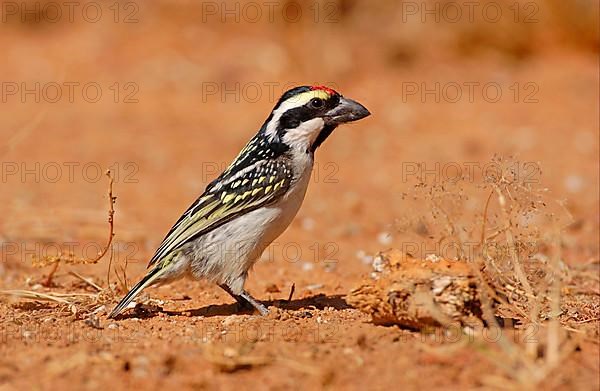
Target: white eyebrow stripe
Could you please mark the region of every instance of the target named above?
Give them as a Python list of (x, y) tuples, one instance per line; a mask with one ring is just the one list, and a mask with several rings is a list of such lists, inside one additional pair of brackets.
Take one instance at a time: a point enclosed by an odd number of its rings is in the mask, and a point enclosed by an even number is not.
[(322, 90), (310, 90), (289, 98), (280, 105), (273, 113), (272, 119), (267, 125), (265, 133), (269, 140), (273, 141), (276, 136), (277, 127), (280, 117), (288, 110), (303, 106), (312, 99), (316, 97), (323, 99), (329, 98), (329, 94)]

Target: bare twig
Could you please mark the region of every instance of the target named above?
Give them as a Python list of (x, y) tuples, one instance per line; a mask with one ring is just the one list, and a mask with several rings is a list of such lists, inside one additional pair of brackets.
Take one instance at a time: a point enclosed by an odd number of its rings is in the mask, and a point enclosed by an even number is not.
[(114, 231), (114, 215), (115, 211), (114, 208), (114, 204), (116, 201), (116, 197), (114, 197), (112, 192), (113, 188), (114, 179), (112, 175), (110, 170), (106, 170), (106, 174), (109, 179), (108, 195), (109, 203), (108, 217), (109, 229), (109, 235), (107, 243), (104, 248), (102, 252), (90, 263), (97, 263), (106, 253), (110, 247), (115, 234)]
[(50, 301), (58, 302), (66, 304), (71, 304), (71, 301), (67, 300), (67, 298), (74, 299), (77, 297), (96, 297), (96, 294), (82, 293), (44, 293), (26, 290), (1, 290), (0, 294), (35, 300), (39, 300)]
[(48, 287), (51, 286), (53, 277), (57, 270), (59, 265), (59, 260), (56, 260), (53, 265), (53, 267), (49, 273), (45, 282), (44, 285)]
[(109, 259), (109, 262), (107, 270), (107, 285), (108, 289), (112, 291), (112, 288), (110, 282), (110, 275), (112, 264), (113, 256), (113, 252), (111, 251)]
[(114, 204), (116, 201), (116, 197), (114, 197), (112, 187), (113, 187), (114, 179), (110, 170), (106, 170), (106, 175), (109, 179), (108, 193), (109, 205), (108, 215), (109, 231), (109, 235), (108, 240), (102, 251), (94, 259), (77, 258), (72, 254), (60, 254), (57, 256), (46, 256), (39, 259), (33, 258), (32, 263), (34, 267), (45, 267), (51, 265), (53, 266), (44, 284), (49, 287), (52, 283), (52, 279), (58, 268), (60, 263), (73, 264), (96, 264), (107, 252), (111, 246), (114, 235)]
[(485, 234), (486, 228), (487, 215), (490, 202), (494, 193), (493, 189), (488, 196), (485, 205), (482, 218), (482, 223), (481, 236), (480, 245), (483, 249), (484, 244), (486, 240)]
[(295, 291), (295, 283), (292, 283), (292, 284), (289, 295), (287, 301), (287, 302), (291, 302), (292, 299)]
[[(528, 281), (519, 259), (513, 235), (510, 227), (505, 233), (510, 255), (515, 269), (515, 273), (521, 284), (528, 295), (534, 296), (533, 290)], [(512, 226), (512, 221), (506, 206), (506, 199), (498, 185), (493, 185), (498, 195), (498, 200), (505, 218), (509, 224), (509, 226)]]
[(91, 280), (81, 275), (74, 271), (70, 271), (69, 274), (77, 278), (87, 284), (91, 286), (98, 291), (102, 291), (102, 288), (96, 284)]
[(550, 319), (548, 327), (548, 341), (546, 363), (548, 369), (553, 368), (558, 364), (560, 356), (560, 336), (559, 338), (560, 325), (558, 319), (560, 312), (560, 270), (559, 268), (561, 252), (559, 238), (559, 233), (555, 231), (553, 243), (554, 250), (551, 259), (551, 268), (553, 275), (553, 280), (550, 292), (551, 302), (551, 310)]
[(123, 268), (123, 276), (126, 290), (128, 291), (129, 290), (127, 286), (127, 273), (128, 261), (128, 257), (126, 257), (125, 260), (125, 266)]

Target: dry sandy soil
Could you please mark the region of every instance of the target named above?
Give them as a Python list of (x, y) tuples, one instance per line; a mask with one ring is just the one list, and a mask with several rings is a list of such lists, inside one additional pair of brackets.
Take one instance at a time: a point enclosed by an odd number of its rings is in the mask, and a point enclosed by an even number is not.
[[(262, 23), (203, 21), (199, 4), (157, 2), (155, 6), (138, 5), (136, 24), (114, 23), (109, 8), (100, 23), (25, 23), (9, 18), (1, 27), (3, 91), (16, 85), (19, 92), (2, 96), (0, 155), (2, 162), (0, 238), (2, 242), (0, 272), (0, 389), (122, 389), (130, 387), (198, 389), (375, 389), (502, 388), (599, 389), (600, 292), (598, 275), (599, 195), (598, 55), (594, 32), (564, 32), (542, 11), (538, 23), (524, 32), (505, 26), (478, 34), (461, 31), (457, 26), (398, 23), (399, 36), (384, 17), (391, 2), (376, 11), (359, 2), (340, 1), (338, 23)], [(123, 270), (129, 287), (143, 275), (147, 261), (169, 227), (259, 127), (286, 84), (331, 83), (338, 91), (365, 104), (374, 114), (360, 123), (338, 129), (317, 153), (317, 167), (304, 204), (294, 222), (257, 263), (246, 287), (254, 296), (270, 304), (269, 317), (237, 312), (230, 298), (216, 286), (187, 280), (145, 291), (137, 309), (114, 321), (105, 316), (123, 293)], [(496, 154), (517, 164), (519, 177), (544, 195), (538, 200), (548, 220), (529, 222), (536, 228), (519, 239), (536, 247), (526, 255), (548, 260), (559, 252), (562, 275), (560, 315), (531, 307), (511, 316), (515, 322), (497, 331), (511, 343), (507, 351), (488, 328), (452, 335), (449, 330), (374, 324), (370, 316), (349, 304), (348, 293), (370, 279), (376, 253), (390, 248), (403, 249), (419, 260), (435, 254), (452, 258), (437, 241), (448, 229), (448, 221), (456, 221), (468, 238), (477, 237), (489, 188), (482, 169)], [(32, 259), (71, 249), (76, 258), (94, 257), (107, 240), (107, 181), (101, 171), (110, 167), (115, 176), (115, 234), (111, 267), (108, 254), (94, 265), (61, 264), (48, 287), (45, 283), (52, 267), (32, 268)], [(443, 185), (442, 196), (460, 195), (445, 210), (451, 217), (432, 216), (433, 195)], [(90, 103), (78, 86), (94, 82), (103, 90), (98, 103)], [(50, 83), (60, 84), (64, 95), (55, 103), (50, 103)], [(20, 90), (40, 83), (40, 102)], [(502, 212), (493, 196), (490, 213), (499, 227)], [(68, 83), (78, 83), (72, 103), (66, 96)], [(458, 167), (463, 178), (469, 170), (475, 175), (452, 184)], [(548, 344), (550, 334), (560, 336), (558, 350)], [(437, 87), (440, 96), (420, 93)], [(559, 351), (559, 357), (548, 360), (548, 352)], [(53, 301), (30, 295), (51, 294)], [(225, 87), (238, 93), (221, 95)], [(491, 82), (495, 92), (482, 89)], [(457, 84), (462, 95), (454, 99)], [(287, 301), (293, 283), (296, 291)]]

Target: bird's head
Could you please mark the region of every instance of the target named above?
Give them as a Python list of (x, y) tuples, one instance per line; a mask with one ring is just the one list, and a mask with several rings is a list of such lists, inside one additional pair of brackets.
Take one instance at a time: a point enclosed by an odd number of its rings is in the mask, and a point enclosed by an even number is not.
[(284, 93), (275, 106), (271, 114), (263, 126), (262, 130), (267, 138), (271, 142), (283, 143), (290, 148), (307, 152), (314, 152), (333, 131), (340, 124), (359, 120), (368, 116), (370, 112), (361, 104), (353, 100), (344, 97), (334, 90), (324, 86), (301, 86), (289, 90)]

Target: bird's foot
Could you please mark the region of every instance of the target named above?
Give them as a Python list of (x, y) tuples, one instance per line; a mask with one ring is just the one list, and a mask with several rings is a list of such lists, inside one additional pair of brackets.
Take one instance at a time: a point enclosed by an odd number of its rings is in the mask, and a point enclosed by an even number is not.
[(252, 306), (263, 316), (269, 315), (269, 311), (266, 306), (261, 303), (252, 297), (248, 292), (244, 290), (240, 295), (244, 300)]
[(252, 310), (256, 310), (263, 316), (269, 315), (269, 311), (266, 306), (261, 303), (257, 300), (252, 297), (248, 292), (244, 290), (240, 295), (234, 294), (228, 286), (224, 284), (218, 285), (229, 294), (237, 301), (238, 311)]

